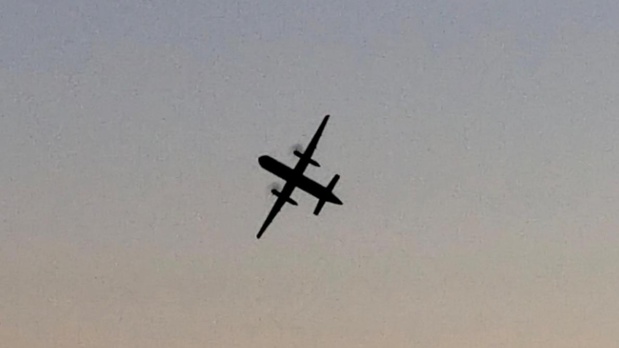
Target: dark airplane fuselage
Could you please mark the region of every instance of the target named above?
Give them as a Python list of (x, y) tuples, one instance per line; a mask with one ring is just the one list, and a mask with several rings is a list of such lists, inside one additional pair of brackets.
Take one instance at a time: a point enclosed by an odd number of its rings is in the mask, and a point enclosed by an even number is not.
[(307, 168), (308, 163), (302, 160), (298, 162), (294, 169), (289, 167), (273, 158), (269, 156), (265, 155), (258, 158), (261, 167), (291, 184), (293, 186), (303, 190), (330, 203), (341, 205), (342, 204), (341, 200), (330, 191), (321, 185), (303, 175), (304, 170)]

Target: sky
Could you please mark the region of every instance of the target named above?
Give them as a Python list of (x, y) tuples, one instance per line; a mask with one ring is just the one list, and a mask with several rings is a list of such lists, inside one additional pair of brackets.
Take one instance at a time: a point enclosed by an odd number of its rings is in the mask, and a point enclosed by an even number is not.
[[(0, 23), (0, 341), (12, 347), (546, 347), (612, 347), (619, 341), (619, 246), (618, 118), (619, 5), (614, 1), (312, 1), (54, 1), (3, 0)], [(326, 205), (318, 218), (312, 214), (317, 199), (297, 190), (293, 195), (299, 206), (285, 206), (261, 239), (254, 238), (275, 200), (268, 187), (284, 183), (258, 166), (257, 157), (267, 154), (291, 166), (296, 162), (290, 147), (307, 144), (325, 114), (332, 115), (313, 157), (322, 165), (305, 173), (324, 185), (336, 174), (342, 175), (334, 191), (344, 205)]]

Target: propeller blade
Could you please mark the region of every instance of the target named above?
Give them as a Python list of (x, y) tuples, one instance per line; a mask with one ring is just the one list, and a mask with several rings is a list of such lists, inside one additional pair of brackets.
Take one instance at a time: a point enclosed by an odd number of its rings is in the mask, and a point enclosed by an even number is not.
[(272, 190), (280, 191), (281, 193), (281, 185), (278, 183), (276, 182), (274, 182), (267, 187), (268, 191), (267, 191), (270, 195)]
[(295, 151), (302, 153), (304, 152), (304, 149), (302, 145), (298, 143), (292, 146), (291, 145), (290, 152), (292, 154), (294, 154)]

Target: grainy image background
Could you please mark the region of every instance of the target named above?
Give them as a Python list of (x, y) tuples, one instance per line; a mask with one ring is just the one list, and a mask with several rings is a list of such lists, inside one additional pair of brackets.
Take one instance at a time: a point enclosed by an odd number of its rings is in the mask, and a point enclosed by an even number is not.
[[(0, 14), (0, 342), (9, 347), (578, 347), (611, 347), (619, 341), (619, 246), (618, 116), (619, 6), (613, 1), (327, 1), (181, 1), (53, 1), (3, 1)], [(299, 141), (306, 145), (324, 114), (333, 115), (314, 156), (323, 166), (308, 170), (308, 175), (325, 184), (335, 172), (343, 175), (335, 190), (345, 205), (327, 207), (317, 219), (311, 213), (316, 200), (296, 192), (300, 206), (286, 207), (259, 242), (254, 238), (273, 201), (265, 188), (276, 179), (258, 167), (257, 157), (266, 153), (293, 165), (289, 147)]]

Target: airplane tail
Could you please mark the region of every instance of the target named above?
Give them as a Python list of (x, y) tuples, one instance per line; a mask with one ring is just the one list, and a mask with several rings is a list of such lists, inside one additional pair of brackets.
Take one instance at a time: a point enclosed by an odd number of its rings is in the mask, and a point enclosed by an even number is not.
[[(328, 185), (327, 188), (328, 194), (332, 195), (332, 191), (340, 177), (337, 173), (332, 179)], [(324, 199), (319, 199), (314, 211), (314, 215), (319, 215), (319, 214), (327, 200), (323, 198)]]

